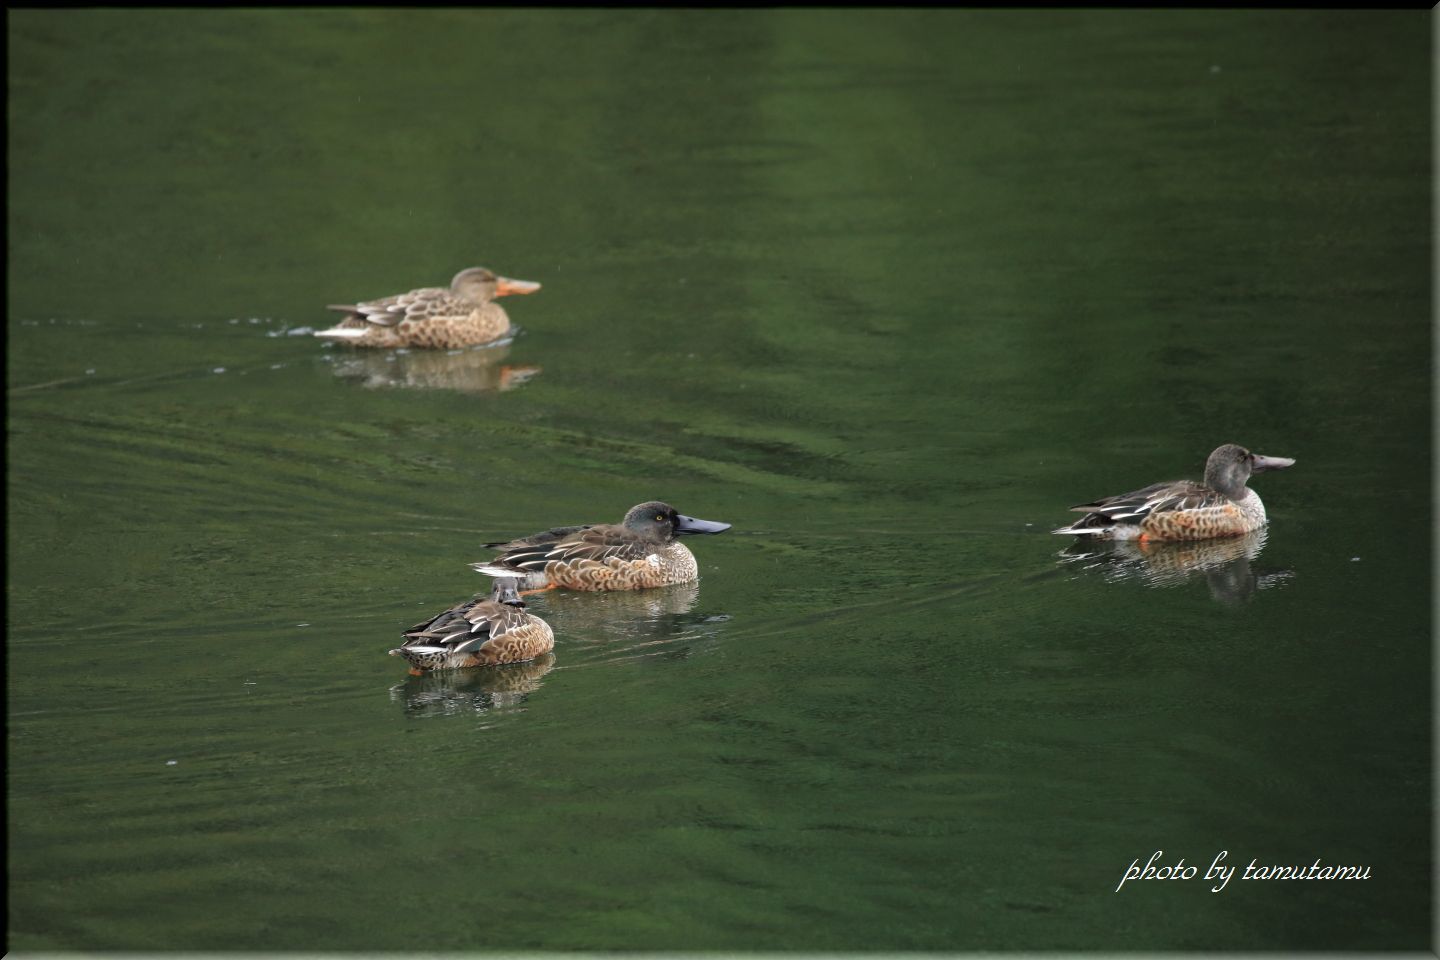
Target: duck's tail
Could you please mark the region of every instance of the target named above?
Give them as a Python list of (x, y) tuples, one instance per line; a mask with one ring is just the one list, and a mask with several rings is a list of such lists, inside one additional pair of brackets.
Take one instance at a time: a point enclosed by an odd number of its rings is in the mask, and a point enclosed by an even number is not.
[(1114, 522), (1103, 515), (1093, 513), (1070, 525), (1053, 530), (1051, 534), (1064, 535), (1071, 535), (1102, 540), (1137, 540), (1145, 538), (1144, 530), (1138, 523)]
[(363, 338), (369, 331), (363, 328), (337, 326), (325, 330), (315, 331), (313, 335), (317, 337), (341, 340), (353, 340)]
[(523, 591), (546, 587), (549, 581), (547, 575), (542, 571), (527, 571), (500, 565), (493, 561), (471, 563), (471, 567), (478, 572), (497, 579), (506, 579), (515, 581), (514, 588)]
[(1109, 538), (1114, 536), (1116, 524), (1105, 522), (1105, 518), (1092, 514), (1084, 517), (1068, 526), (1052, 530), (1051, 533), (1057, 535), (1067, 535)]

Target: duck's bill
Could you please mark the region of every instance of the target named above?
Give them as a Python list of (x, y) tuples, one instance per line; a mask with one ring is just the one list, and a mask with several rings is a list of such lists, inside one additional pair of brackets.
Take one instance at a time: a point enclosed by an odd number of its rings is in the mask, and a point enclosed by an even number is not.
[(677, 535), (706, 534), (717, 534), (729, 529), (732, 525), (728, 523), (710, 521), (679, 515), (677, 520), (676, 531)]
[(1260, 472), (1268, 470), (1287, 468), (1293, 465), (1296, 461), (1292, 458), (1263, 456), (1258, 454), (1253, 456), (1252, 472)]
[(509, 295), (528, 294), (538, 291), (541, 287), (541, 283), (529, 281), (519, 280), (498, 276), (495, 296), (500, 297)]

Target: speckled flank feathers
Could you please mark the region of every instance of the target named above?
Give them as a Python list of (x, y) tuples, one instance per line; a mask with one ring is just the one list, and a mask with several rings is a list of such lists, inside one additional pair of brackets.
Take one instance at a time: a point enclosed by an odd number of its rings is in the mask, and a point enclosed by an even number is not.
[(502, 552), (495, 560), (471, 565), (487, 575), (520, 577), (527, 587), (551, 586), (580, 591), (634, 590), (689, 582), (698, 578), (698, 566), (691, 551), (675, 537), (690, 534), (723, 532), (730, 525), (681, 516), (672, 507), (657, 500), (632, 507), (622, 523), (559, 527), (516, 540), (485, 545)]
[(1169, 541), (1196, 540), (1243, 535), (1259, 528), (1268, 521), (1260, 496), (1245, 486), (1252, 473), (1287, 467), (1295, 462), (1290, 459), (1258, 455), (1231, 443), (1217, 448), (1207, 460), (1205, 482), (1181, 481), (1155, 484), (1127, 493), (1071, 507), (1087, 515), (1069, 526), (1056, 529), (1052, 533), (1110, 539), (1162, 540)]
[(581, 557), (565, 560), (551, 560), (545, 563), (543, 570), (547, 583), (560, 588), (584, 591), (602, 591), (642, 589), (690, 582), (698, 578), (698, 567), (692, 552), (682, 543), (674, 542), (640, 558), (627, 560), (615, 555), (596, 559)]
[(540, 284), (501, 277), (484, 268), (470, 268), (455, 275), (449, 288), (423, 288), (380, 299), (352, 304), (330, 305), (328, 309), (344, 312), (349, 316), (334, 327), (316, 332), (317, 337), (345, 342), (359, 347), (453, 349), (493, 342), (507, 335), (512, 328), (508, 315), (494, 298), (511, 294), (529, 293), (539, 289)]
[(1196, 507), (1152, 511), (1139, 526), (1148, 539), (1184, 541), (1236, 536), (1251, 532), (1266, 523), (1265, 509), (1258, 495), (1248, 489), (1242, 501), (1209, 502)]
[[(317, 336), (341, 339), (356, 346), (386, 349), (400, 348), (455, 349), (499, 340), (511, 331), (511, 321), (502, 307), (494, 302), (479, 305), (449, 304), (456, 312), (416, 318), (408, 317), (391, 326), (374, 323), (353, 315), (330, 330), (319, 332)], [(339, 337), (334, 331), (358, 330), (360, 336)]]

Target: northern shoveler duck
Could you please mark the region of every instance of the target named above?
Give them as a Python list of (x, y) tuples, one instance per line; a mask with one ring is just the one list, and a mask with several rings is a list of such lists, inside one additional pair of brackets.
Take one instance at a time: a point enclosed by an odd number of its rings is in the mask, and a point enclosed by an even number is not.
[(1252, 474), (1293, 465), (1294, 459), (1257, 455), (1238, 445), (1228, 443), (1214, 450), (1207, 460), (1203, 483), (1186, 480), (1154, 484), (1129, 493), (1107, 497), (1070, 508), (1087, 513), (1080, 521), (1051, 532), (1104, 539), (1149, 540), (1197, 540), (1246, 534), (1266, 524), (1266, 513), (1259, 496), (1245, 485)]
[(496, 580), (490, 596), (477, 596), (413, 626), (403, 633), (407, 640), (388, 654), (404, 657), (411, 665), (412, 673), (434, 670), (515, 663), (530, 660), (554, 649), (553, 631), (545, 621), (527, 612), (518, 591), (518, 582), (513, 576)]
[(346, 319), (334, 327), (316, 332), (314, 336), (351, 343), (357, 346), (383, 348), (411, 347), (452, 349), (492, 342), (506, 335), (512, 329), (508, 314), (493, 300), (512, 294), (530, 294), (540, 289), (540, 283), (502, 278), (484, 267), (472, 267), (457, 273), (448, 288), (423, 288), (380, 299), (352, 304), (329, 305), (327, 309), (348, 313)]
[(494, 577), (524, 577), (526, 587), (598, 591), (642, 589), (689, 582), (698, 579), (698, 567), (692, 552), (675, 538), (693, 534), (718, 534), (730, 528), (730, 524), (683, 516), (667, 503), (652, 500), (629, 509), (621, 523), (558, 527), (516, 540), (486, 544), (486, 548), (502, 551), (493, 561), (471, 564), (476, 570)]

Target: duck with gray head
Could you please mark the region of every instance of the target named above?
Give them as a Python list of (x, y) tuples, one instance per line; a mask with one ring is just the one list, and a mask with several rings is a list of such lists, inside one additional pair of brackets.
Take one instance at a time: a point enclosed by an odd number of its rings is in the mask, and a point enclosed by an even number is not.
[(491, 576), (521, 577), (525, 587), (535, 589), (556, 587), (584, 591), (634, 590), (689, 582), (698, 578), (698, 566), (692, 552), (676, 538), (699, 534), (717, 534), (729, 529), (731, 524), (686, 517), (664, 502), (650, 501), (631, 508), (620, 524), (596, 524), (553, 528), (527, 537), (484, 545), (502, 552), (493, 561), (471, 564), (476, 570)]
[(1236, 444), (1224, 444), (1212, 452), (1207, 461), (1203, 483), (1186, 480), (1153, 484), (1129, 493), (1107, 497), (1069, 508), (1087, 515), (1069, 526), (1051, 531), (1056, 534), (1145, 541), (1197, 540), (1247, 534), (1268, 522), (1265, 509), (1258, 495), (1246, 485), (1253, 473), (1290, 467), (1295, 459), (1258, 455)]

